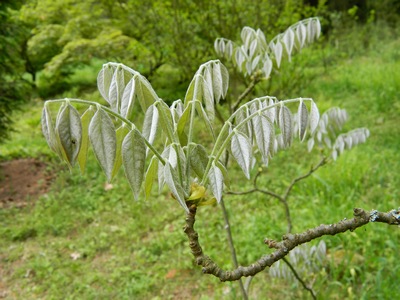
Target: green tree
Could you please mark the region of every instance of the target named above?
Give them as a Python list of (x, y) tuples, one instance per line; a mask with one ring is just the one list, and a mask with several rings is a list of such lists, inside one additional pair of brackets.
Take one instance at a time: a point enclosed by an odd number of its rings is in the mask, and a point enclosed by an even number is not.
[(22, 3), (19, 1), (2, 1), (0, 4), (0, 23), (2, 24), (0, 28), (0, 78), (2, 82), (0, 86), (0, 142), (7, 138), (12, 127), (12, 112), (16, 109), (28, 98), (26, 93), (28, 90), (29, 85), (21, 78), (24, 71), (24, 62), (22, 58), (23, 40), (25, 29), (22, 24), (17, 21), (14, 17), (14, 10)]
[(235, 39), (237, 33), (234, 26), (247, 26), (269, 28), (273, 31), (281, 30), (298, 19), (310, 16), (323, 9), (323, 1), (315, 8), (298, 1), (261, 0), (249, 6), (247, 1), (177, 1), (140, 1), (134, 0), (118, 1), (28, 0), (20, 12), (21, 19), (32, 27), (32, 34), (28, 41), (27, 57), (31, 63), (30, 72), (34, 78), (37, 72), (44, 70), (48, 81), (61, 81), (78, 66), (89, 63), (95, 58), (107, 61), (119, 61), (132, 66), (147, 77), (152, 78), (154, 73), (162, 66), (167, 64), (179, 70), (177, 82), (189, 82), (191, 76), (196, 70), (196, 66), (213, 57), (213, 51), (209, 46), (217, 35)]

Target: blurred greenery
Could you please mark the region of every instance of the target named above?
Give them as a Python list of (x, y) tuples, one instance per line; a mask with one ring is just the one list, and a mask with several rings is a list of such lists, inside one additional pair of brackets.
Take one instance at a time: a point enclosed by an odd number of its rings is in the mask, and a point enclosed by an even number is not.
[[(50, 191), (38, 199), (28, 199), (28, 207), (0, 209), (0, 294), (9, 299), (231, 299), (241, 298), (236, 283), (220, 283), (217, 279), (203, 274), (194, 264), (182, 228), (185, 216), (182, 210), (165, 190), (159, 194), (154, 190), (150, 201), (134, 201), (128, 184), (121, 171), (111, 186), (107, 186), (105, 177), (91, 154), (85, 175), (61, 166), (49, 149), (40, 131), (41, 100), (35, 99), (14, 114), (15, 126), (11, 138), (0, 146), (0, 161), (22, 157), (35, 157), (45, 161), (56, 176)], [(320, 170), (307, 180), (296, 185), (289, 201), (293, 216), (294, 232), (351, 217), (353, 208), (388, 210), (399, 206), (400, 188), (400, 131), (399, 127), (400, 117), (400, 42), (396, 28), (397, 0), (380, 2), (368, 1), (367, 16), (364, 22), (357, 17), (360, 12), (347, 5), (328, 12), (321, 6), (327, 31), (320, 43), (304, 50), (283, 66), (282, 70), (256, 89), (254, 95), (269, 94), (284, 98), (303, 96), (314, 98), (321, 110), (340, 105), (350, 113), (349, 128), (367, 126), (372, 133), (367, 143), (346, 153), (336, 162)], [(142, 4), (138, 1), (104, 1), (26, 1), (20, 16), (32, 30), (28, 43), (29, 60), (34, 66), (35, 80), (41, 94), (56, 97), (77, 97), (96, 100), (100, 97), (94, 90), (97, 71), (105, 60), (118, 60), (151, 76), (152, 83), (161, 96), (171, 100), (183, 97), (187, 86), (185, 78), (212, 54), (213, 39), (219, 36), (238, 38), (242, 24), (271, 30), (274, 34), (303, 17), (317, 12), (304, 1), (304, 6), (296, 6), (297, 1), (263, 1), (253, 6), (243, 1), (219, 2), (215, 5), (185, 1), (154, 1)], [(325, 268), (318, 273), (313, 287), (321, 299), (390, 299), (399, 293), (398, 276), (400, 268), (398, 253), (400, 234), (398, 228), (376, 223), (353, 232), (324, 238), (328, 248), (328, 260)], [(250, 197), (227, 196), (226, 201), (240, 264), (245, 265), (271, 251), (263, 245), (263, 238), (279, 238), (286, 231), (283, 208), (273, 201), (258, 194)], [(305, 145), (295, 145), (293, 149), (279, 153), (264, 172), (259, 184), (280, 193), (292, 178), (306, 172), (317, 161), (305, 151)], [(226, 269), (232, 267), (225, 234), (222, 213), (218, 207), (200, 207), (196, 225), (204, 251)], [(297, 283), (270, 277), (266, 271), (253, 278), (250, 295), (251, 299), (303, 299), (309, 296)], [(230, 172), (234, 190), (244, 190), (252, 185), (243, 180), (238, 168), (233, 166)], [(244, 83), (236, 84), (235, 77), (230, 90), (240, 90)], [(159, 58), (162, 64), (152, 71)], [(380, 3), (393, 4), (392, 10)], [(198, 12), (212, 10), (213, 15)], [(382, 19), (386, 10), (389, 20)]]
[(24, 73), (24, 68), (23, 61), (18, 54), (22, 52), (23, 46), (23, 40), (25, 29), (15, 17), (15, 9), (22, 5), (22, 1), (2, 1), (0, 4), (0, 21), (1, 25), (0, 30), (0, 77), (1, 81), (0, 88), (0, 142), (4, 141), (9, 136), (9, 132), (12, 128), (12, 119), (11, 115), (14, 110), (18, 109), (23, 102), (27, 100), (27, 92), (29, 87), (20, 75)]

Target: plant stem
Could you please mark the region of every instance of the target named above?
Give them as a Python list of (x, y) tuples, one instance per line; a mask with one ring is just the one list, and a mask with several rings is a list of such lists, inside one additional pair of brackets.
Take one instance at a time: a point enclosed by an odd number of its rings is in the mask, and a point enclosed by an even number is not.
[(304, 289), (305, 289), (311, 293), (312, 298), (316, 300), (317, 298), (313, 289), (307, 286), (307, 285), (302, 279), (297, 272), (290, 262), (284, 257), (282, 260), (284, 261), (292, 272), (296, 279), (300, 282)]
[[(232, 234), (230, 227), (229, 217), (225, 206), (223, 198), (222, 197), (220, 202), (223, 214), (228, 241), (228, 242), (230, 249), (232, 260), (236, 269), (239, 265), (237, 259), (236, 251), (234, 245)], [(241, 278), (238, 282), (243, 298), (247, 300), (248, 296), (243, 284), (242, 280)]]
[(325, 235), (334, 235), (348, 231), (352, 231), (369, 223), (375, 223), (379, 222), (397, 226), (400, 225), (400, 210), (394, 209), (388, 212), (381, 212), (374, 210), (369, 212), (359, 208), (354, 208), (354, 218), (348, 219), (344, 219), (336, 223), (326, 224), (322, 224), (314, 228), (311, 228), (301, 233), (284, 235), (281, 241), (266, 239), (263, 241), (269, 248), (276, 249), (273, 253), (263, 256), (259, 259), (248, 266), (239, 266), (233, 270), (223, 270), (208, 256), (204, 254), (201, 246), (199, 242), (198, 233), (194, 230), (194, 226), (197, 208), (195, 205), (189, 207), (186, 219), (186, 224), (183, 229), (189, 240), (189, 245), (196, 264), (202, 266), (202, 272), (205, 274), (211, 274), (217, 277), (222, 281), (235, 281), (240, 279), (244, 276), (253, 276), (283, 258), (292, 250), (298, 246), (309, 242)]
[(250, 83), (244, 92), (240, 95), (239, 96), (237, 100), (233, 105), (231, 111), (231, 113), (237, 110), (237, 109), (240, 105), (244, 98), (249, 94), (250, 94), (253, 89), (254, 89), (256, 85), (260, 80), (256, 78), (254, 78)]

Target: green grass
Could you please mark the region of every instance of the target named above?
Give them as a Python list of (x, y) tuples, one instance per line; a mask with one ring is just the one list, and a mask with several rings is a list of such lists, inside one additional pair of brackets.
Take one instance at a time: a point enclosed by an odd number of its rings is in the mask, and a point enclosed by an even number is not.
[[(122, 171), (109, 191), (104, 188), (106, 180), (92, 154), (86, 172), (82, 177), (77, 170), (70, 171), (54, 159), (40, 133), (40, 114), (42, 102), (34, 102), (17, 116), (16, 131), (11, 140), (0, 147), (0, 160), (31, 156), (45, 159), (57, 174), (52, 190), (23, 209), (0, 209), (0, 291), (5, 290), (9, 299), (233, 299), (241, 298), (236, 283), (220, 283), (216, 278), (201, 274), (201, 269), (195, 266), (182, 228), (185, 216), (177, 202), (165, 191), (159, 195), (154, 188), (152, 200), (134, 201)], [(348, 129), (363, 126), (370, 128), (371, 135), (367, 143), (347, 152), (334, 163), (325, 167), (295, 187), (289, 201), (291, 207), (294, 232), (351, 217), (353, 207), (386, 211), (400, 206), (400, 152), (400, 64), (398, 60), (400, 39), (361, 55), (337, 61), (322, 74), (320, 65), (315, 66), (317, 76), (302, 88), (302, 95), (312, 96), (323, 109), (336, 104), (347, 109), (350, 115)], [(330, 264), (318, 273), (314, 288), (322, 299), (388, 299), (399, 293), (398, 274), (400, 269), (398, 247), (400, 240), (399, 228), (378, 224), (371, 224), (353, 232), (324, 238), (328, 247)], [(244, 197), (226, 196), (226, 203), (230, 216), (240, 264), (246, 265), (270, 251), (262, 242), (265, 237), (278, 238), (286, 231), (283, 208), (274, 200), (258, 195)], [(196, 225), (204, 251), (226, 269), (232, 268), (221, 210), (217, 207), (200, 207)], [(272, 160), (261, 181), (267, 189), (281, 192), (293, 177), (304, 173), (317, 159), (303, 150), (304, 146), (281, 153)], [(296, 283), (269, 277), (266, 271), (255, 277), (252, 283), (251, 299), (281, 299), (306, 298), (310, 296)], [(249, 188), (252, 184), (244, 181), (237, 167), (232, 167), (232, 183), (240, 182), (241, 186), (232, 187), (236, 190)]]

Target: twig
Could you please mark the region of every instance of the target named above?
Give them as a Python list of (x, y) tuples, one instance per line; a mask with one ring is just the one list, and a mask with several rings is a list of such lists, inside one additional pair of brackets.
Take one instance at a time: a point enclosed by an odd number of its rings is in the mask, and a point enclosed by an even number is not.
[(284, 198), (286, 202), (289, 195), (289, 194), (296, 183), (308, 177), (321, 167), (327, 163), (327, 158), (323, 156), (319, 163), (315, 166), (312, 166), (309, 171), (309, 172), (292, 180), (291, 184), (287, 187), (286, 191), (283, 197), (283, 200)]
[(202, 266), (202, 272), (206, 274), (211, 274), (217, 277), (222, 281), (233, 281), (238, 280), (244, 276), (252, 276), (262, 271), (277, 261), (285, 257), (291, 250), (300, 245), (325, 235), (335, 235), (349, 230), (352, 231), (371, 222), (379, 222), (391, 225), (400, 225), (400, 210), (393, 210), (386, 213), (375, 210), (368, 212), (360, 208), (354, 208), (354, 218), (350, 219), (346, 219), (330, 225), (322, 225), (298, 234), (286, 234), (280, 242), (268, 239), (264, 241), (270, 248), (277, 249), (272, 253), (262, 257), (254, 263), (246, 267), (240, 266), (231, 271), (226, 271), (222, 269), (209, 257), (203, 253), (198, 237), (198, 233), (194, 230), (194, 226), (197, 207), (193, 204), (189, 209), (186, 219), (186, 223), (184, 230), (188, 237), (191, 251), (195, 259), (196, 264)]
[(295, 184), (302, 180), (307, 178), (321, 167), (327, 163), (327, 158), (323, 156), (320, 162), (316, 166), (312, 166), (309, 171), (305, 174), (293, 179), (289, 186), (287, 188), (283, 196), (270, 191), (258, 187), (257, 181), (261, 173), (261, 171), (258, 172), (254, 178), (253, 183), (254, 188), (246, 191), (238, 192), (232, 191), (228, 191), (227, 194), (237, 195), (241, 195), (250, 194), (255, 192), (259, 192), (272, 197), (276, 199), (282, 203), (284, 207), (285, 211), (286, 219), (288, 228), (287, 229), (287, 233), (290, 233), (292, 230), (292, 223), (291, 219), (289, 206), (287, 201), (290, 193), (292, 190)]
[(251, 91), (255, 88), (256, 84), (261, 80), (259, 78), (255, 76), (251, 81), (250, 83), (244, 92), (240, 95), (239, 96), (237, 100), (233, 105), (231, 111), (233, 112), (237, 110), (243, 100), (247, 95), (251, 93)]
[(317, 299), (317, 298), (313, 289), (307, 286), (307, 285), (302, 279), (297, 272), (290, 262), (285, 258), (285, 257), (281, 259), (288, 265), (288, 266), (294, 275), (296, 279), (300, 282), (304, 289), (305, 289), (309, 291), (313, 299)]
[[(225, 227), (227, 234), (228, 242), (230, 249), (232, 259), (235, 268), (238, 268), (239, 264), (238, 263), (236, 252), (232, 236), (232, 232), (231, 232), (229, 219), (228, 214), (226, 208), (224, 204), (223, 197), (220, 202), (222, 210), (225, 223)], [(248, 295), (246, 290), (241, 279), (239, 281), (239, 285), (243, 298), (243, 299), (247, 300), (248, 299)]]

